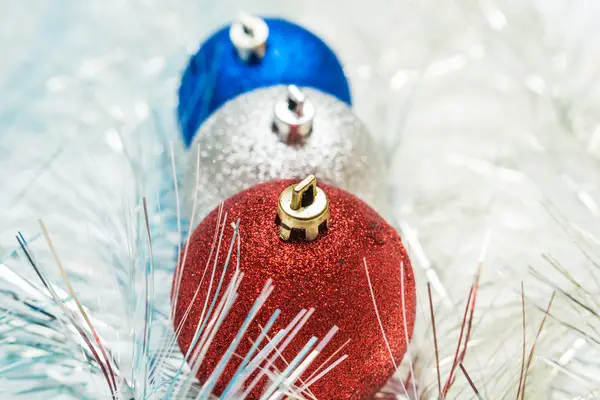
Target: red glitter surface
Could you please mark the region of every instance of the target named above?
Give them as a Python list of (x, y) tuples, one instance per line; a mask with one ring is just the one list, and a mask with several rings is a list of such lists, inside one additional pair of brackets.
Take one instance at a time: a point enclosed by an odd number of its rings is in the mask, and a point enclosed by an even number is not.
[[(236, 352), (243, 357), (275, 309), (280, 308), (281, 314), (270, 333), (270, 337), (285, 327), (301, 309), (316, 308), (314, 313), (282, 355), (289, 363), (312, 336), (322, 338), (335, 324), (341, 329), (301, 378), (306, 378), (349, 338), (349, 343), (333, 360), (345, 353), (350, 357), (309, 388), (318, 399), (369, 399), (382, 387), (394, 372), (377, 320), (369, 290), (363, 259), (365, 257), (383, 326), (396, 361), (400, 362), (407, 348), (404, 330), (406, 324), (410, 336), (414, 327), (416, 306), (415, 283), (411, 264), (397, 232), (366, 204), (354, 196), (340, 189), (320, 184), (330, 200), (329, 229), (312, 242), (285, 242), (278, 238), (278, 227), (275, 223), (278, 197), (283, 189), (296, 181), (281, 180), (255, 186), (228, 199), (224, 204), (224, 211), (228, 213), (227, 224), (240, 220), (241, 248), (241, 269), (245, 275), (239, 290), (239, 296), (230, 313), (212, 343), (198, 374), (200, 381), (208, 377), (231, 342), (267, 280), (272, 278), (275, 289), (251, 326)], [(183, 273), (174, 320), (178, 326), (195, 293), (207, 263), (219, 214), (215, 209), (193, 232)], [(206, 277), (178, 339), (182, 352), (186, 353), (192, 341), (204, 303), (209, 284)], [(225, 230), (216, 276), (220, 276), (234, 229), (228, 226)], [(220, 393), (240, 362), (240, 358), (233, 357), (215, 390)], [(400, 265), (404, 264), (404, 292), (407, 321), (403, 322)], [(236, 260), (234, 253), (226, 276), (225, 285), (234, 273)], [(282, 371), (286, 365), (280, 358), (276, 364)], [(252, 393), (257, 399), (259, 390)]]

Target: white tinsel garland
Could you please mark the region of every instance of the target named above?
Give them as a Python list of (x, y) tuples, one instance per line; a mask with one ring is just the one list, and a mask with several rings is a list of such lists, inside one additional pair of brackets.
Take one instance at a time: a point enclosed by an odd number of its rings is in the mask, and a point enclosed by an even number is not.
[[(76, 310), (36, 221), (42, 217), (77, 294), (124, 374), (120, 381), (142, 399), (146, 379), (140, 353), (145, 315), (145, 276), (149, 260), (142, 197), (146, 198), (153, 249), (154, 282), (170, 282), (181, 234), (185, 238), (185, 221), (178, 227), (171, 163), (171, 144), (176, 172), (184, 161), (173, 119), (177, 80), (189, 54), (210, 31), (231, 18), (232, 8), (293, 18), (318, 33), (337, 50), (351, 80), (356, 112), (364, 119), (381, 145), (389, 148), (391, 203), (419, 276), (419, 327), (414, 337), (415, 385), (406, 380), (406, 367), (385, 392), (437, 398), (437, 373), (426, 282), (432, 283), (442, 389), (451, 371), (469, 291), (482, 258), (481, 278), (469, 344), (462, 364), (484, 399), (517, 395), (523, 362), (521, 280), (525, 291), (526, 362), (553, 289), (557, 292), (528, 369), (525, 398), (595, 398), (598, 388), (598, 286), (596, 280), (600, 186), (597, 157), (600, 152), (598, 121), (598, 7), (594, 1), (412, 1), (348, 3), (340, 1), (298, 3), (114, 1), (97, 3), (68, 1), (60, 7), (33, 2), (7, 2), (1, 38), (4, 57), (0, 64), (3, 185), (0, 214), (2, 325), (0, 329), (0, 397), (38, 398), (46, 394), (59, 398), (106, 398), (108, 391), (100, 369), (55, 302), (51, 300), (14, 236), (21, 232), (32, 254), (69, 309)], [(153, 285), (157, 309), (149, 354), (158, 354), (169, 339), (169, 285)], [(458, 366), (447, 398), (473, 398), (475, 394)], [(178, 369), (164, 368), (164, 377)], [(29, 279), (36, 289), (13, 274)]]

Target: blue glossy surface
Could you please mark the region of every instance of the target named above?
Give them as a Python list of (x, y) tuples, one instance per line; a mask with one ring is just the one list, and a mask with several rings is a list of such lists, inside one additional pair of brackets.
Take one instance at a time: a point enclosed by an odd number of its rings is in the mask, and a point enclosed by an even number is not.
[(239, 59), (229, 38), (229, 26), (222, 28), (202, 44), (201, 48), (191, 59), (183, 75), (179, 91), (178, 118), (186, 146), (189, 146), (195, 134), (202, 122), (224, 103), (241, 94), (263, 87), (280, 84), (295, 84), (302, 87), (312, 87), (334, 96), (351, 105), (350, 89), (341, 65), (333, 51), (318, 37), (304, 28), (285, 20), (266, 18), (269, 29), (266, 54), (263, 60), (247, 63)]

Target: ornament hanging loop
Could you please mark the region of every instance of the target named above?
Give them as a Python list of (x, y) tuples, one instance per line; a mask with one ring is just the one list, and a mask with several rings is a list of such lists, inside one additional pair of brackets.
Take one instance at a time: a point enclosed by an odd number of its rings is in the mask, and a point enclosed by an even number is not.
[(288, 85), (286, 98), (277, 101), (274, 107), (274, 116), (273, 129), (282, 141), (288, 144), (297, 144), (301, 143), (311, 134), (316, 110), (314, 105), (306, 95), (295, 85)]
[(241, 11), (237, 20), (232, 23), (229, 32), (230, 39), (235, 48), (239, 58), (245, 62), (249, 62), (253, 60), (261, 60), (265, 57), (268, 35), (269, 37), (269, 30), (268, 26), (264, 20), (258, 17), (250, 15)]
[(329, 213), (329, 206), (328, 199), (324, 191), (317, 186), (317, 181), (315, 175), (310, 175), (299, 183), (290, 186), (281, 193), (278, 204), (277, 217), (276, 221), (280, 228), (279, 236), (283, 240), (288, 241), (295, 237), (303, 239), (307, 241), (313, 241), (318, 237), (320, 229), (325, 229), (328, 227)]
[(314, 175), (310, 175), (298, 184), (294, 186), (292, 194), (292, 198), (290, 206), (292, 210), (298, 210), (302, 207), (307, 207), (313, 204), (315, 197), (317, 193), (316, 178)]

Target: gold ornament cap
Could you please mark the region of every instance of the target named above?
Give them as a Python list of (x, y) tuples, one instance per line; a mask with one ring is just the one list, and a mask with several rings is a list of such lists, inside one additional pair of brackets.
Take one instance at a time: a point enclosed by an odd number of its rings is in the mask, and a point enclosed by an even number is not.
[(232, 22), (229, 32), (230, 39), (236, 50), (239, 57), (245, 62), (249, 62), (254, 58), (260, 60), (264, 58), (266, 51), (267, 41), (269, 34), (269, 30), (268, 26), (264, 20), (258, 17), (250, 15), (246, 13), (240, 12), (236, 21)]
[(329, 202), (326, 194), (322, 189), (317, 186), (317, 180), (314, 175), (310, 175), (299, 183), (287, 187), (281, 194), (278, 203), (277, 218), (277, 222), (280, 227), (280, 231), (279, 235), (282, 240), (288, 241), (294, 238), (299, 238), (309, 241), (313, 241), (318, 237), (320, 229), (326, 229), (328, 226), (329, 214)]

